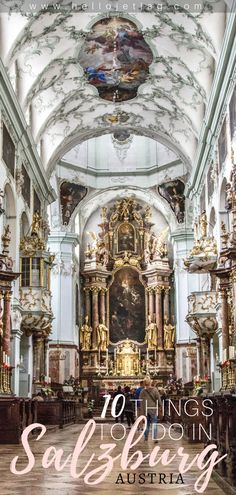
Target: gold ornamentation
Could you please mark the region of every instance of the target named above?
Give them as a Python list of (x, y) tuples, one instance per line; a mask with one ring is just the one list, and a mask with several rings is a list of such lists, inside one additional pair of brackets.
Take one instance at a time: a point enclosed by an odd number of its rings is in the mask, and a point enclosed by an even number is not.
[(102, 265), (106, 267), (109, 261), (109, 252), (104, 241), (104, 240), (98, 238), (97, 234), (95, 232), (91, 231), (86, 233), (92, 238), (92, 244), (88, 243), (87, 248), (85, 252), (86, 257), (89, 258), (93, 258), (95, 257), (97, 262)]
[(101, 212), (101, 217), (103, 222), (106, 223), (108, 221), (107, 216), (107, 207), (102, 207)]
[(167, 349), (172, 349), (174, 348), (175, 330), (175, 326), (171, 325), (167, 316), (164, 319), (164, 348)]
[(117, 258), (115, 259), (114, 268), (119, 268), (125, 265), (128, 265), (140, 268), (140, 266), (139, 262), (142, 258), (140, 256), (132, 255), (134, 254), (127, 251), (125, 251), (123, 257)]
[(194, 244), (188, 255), (184, 261), (185, 268), (189, 268), (193, 263), (193, 257), (198, 257), (200, 262), (205, 262), (209, 260), (209, 258), (213, 258), (217, 256), (217, 246), (215, 238), (212, 236), (207, 236), (207, 226), (208, 224), (206, 214), (207, 213), (203, 212), (200, 217), (198, 222), (199, 230), (197, 226), (194, 230), (196, 237), (198, 229), (200, 232), (200, 238), (195, 239)]
[(89, 326), (88, 321), (88, 316), (86, 316), (85, 319), (85, 323), (81, 326), (80, 333), (80, 338), (82, 349), (83, 350), (90, 350), (91, 346), (92, 327)]
[(149, 350), (156, 349), (158, 345), (157, 338), (158, 331), (156, 323), (154, 323), (151, 321), (151, 317), (149, 314), (148, 319), (148, 325), (146, 329), (146, 335), (145, 342), (147, 343), (148, 347)]
[(105, 325), (103, 320), (98, 326), (97, 328), (98, 346), (102, 351), (105, 351), (109, 344), (108, 329)]
[(148, 204), (145, 208), (144, 213), (144, 217), (147, 222), (149, 222), (149, 221), (152, 217), (152, 210), (150, 206)]
[(116, 201), (114, 209), (114, 211), (111, 215), (110, 220), (110, 227), (111, 227), (118, 221), (124, 221), (126, 222), (134, 220), (140, 225), (142, 226), (143, 224), (143, 219), (141, 214), (139, 210), (141, 209), (141, 208), (133, 198), (128, 198), (122, 200)]
[(149, 242), (150, 255), (152, 260), (154, 260), (159, 257), (166, 257), (168, 253), (166, 242), (166, 239), (168, 231), (168, 226), (167, 228), (160, 232), (161, 233), (157, 236), (153, 233), (151, 234)]
[(20, 245), (20, 251), (21, 249), (23, 255), (30, 256), (34, 256), (37, 251), (44, 251), (46, 248), (46, 244), (44, 236), (44, 231), (42, 227), (42, 219), (38, 213), (36, 212), (33, 216), (33, 220), (31, 228), (31, 235), (27, 236), (26, 236), (21, 240)]

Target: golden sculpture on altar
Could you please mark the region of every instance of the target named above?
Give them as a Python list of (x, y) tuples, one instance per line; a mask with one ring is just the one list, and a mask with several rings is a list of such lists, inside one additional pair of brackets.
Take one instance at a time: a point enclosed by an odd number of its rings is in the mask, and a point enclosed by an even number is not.
[(97, 329), (98, 347), (99, 348), (103, 351), (105, 351), (107, 348), (109, 344), (109, 334), (108, 329), (105, 325), (103, 319), (102, 322), (98, 325)]
[[(138, 376), (147, 359), (149, 359), (151, 368), (153, 363), (163, 371), (168, 364), (170, 353), (165, 353), (164, 342), (164, 325), (163, 310), (169, 318), (171, 311), (171, 301), (167, 290), (170, 285), (171, 270), (168, 257), (168, 228), (161, 229), (159, 225), (152, 224), (152, 206), (141, 203), (134, 196), (116, 200), (111, 206), (102, 206), (100, 213), (101, 223), (96, 227), (91, 221), (91, 230), (85, 232), (89, 239), (83, 238), (86, 245), (83, 276), (84, 280), (84, 301), (89, 321), (93, 322), (92, 336), (90, 329), (82, 327), (85, 332), (81, 332), (81, 352), (82, 376), (86, 379), (96, 373), (101, 378), (104, 371), (113, 376)], [(90, 354), (82, 351), (89, 350)]]
[(41, 224), (42, 220), (40, 216), (36, 211), (33, 216), (33, 220), (31, 230), (31, 234), (34, 235), (39, 236), (41, 228)]
[(81, 326), (80, 333), (80, 338), (82, 350), (90, 350), (91, 346), (92, 329), (93, 328), (89, 326), (88, 321), (89, 319), (87, 315), (85, 318), (85, 323)]
[(156, 323), (154, 323), (151, 321), (151, 317), (149, 314), (148, 319), (148, 325), (146, 329), (146, 338), (145, 340), (148, 346), (148, 349), (151, 350), (156, 349), (158, 345), (157, 334), (158, 336), (158, 331)]
[(172, 349), (174, 348), (175, 332), (175, 326), (170, 324), (168, 317), (165, 317), (164, 320), (164, 348), (167, 349)]
[(140, 371), (140, 366), (139, 353), (137, 347), (129, 339), (125, 339), (127, 340), (118, 347), (116, 358), (116, 374), (124, 376), (133, 376)]

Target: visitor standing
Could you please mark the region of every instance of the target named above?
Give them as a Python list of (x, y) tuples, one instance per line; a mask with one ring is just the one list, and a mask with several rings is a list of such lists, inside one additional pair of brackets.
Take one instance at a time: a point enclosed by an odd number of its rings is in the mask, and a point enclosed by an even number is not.
[(125, 396), (125, 404), (124, 411), (126, 416), (128, 427), (129, 428), (131, 428), (131, 425), (134, 424), (135, 421), (134, 416), (134, 404), (133, 395), (132, 395), (129, 387), (127, 385), (124, 390)]
[(144, 438), (147, 442), (150, 429), (150, 427), (152, 428), (153, 438), (157, 443), (157, 426), (158, 410), (158, 406), (162, 406), (160, 395), (156, 387), (152, 387), (151, 381), (150, 377), (146, 377), (143, 382), (145, 388), (141, 392), (139, 397), (141, 401), (141, 414), (147, 417), (147, 426), (144, 432)]

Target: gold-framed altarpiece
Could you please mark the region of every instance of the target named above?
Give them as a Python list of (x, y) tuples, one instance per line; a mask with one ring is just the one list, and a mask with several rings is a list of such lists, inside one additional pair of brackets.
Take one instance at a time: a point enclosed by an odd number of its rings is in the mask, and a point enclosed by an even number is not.
[[(82, 315), (80, 352), (81, 372), (83, 379), (90, 381), (94, 378), (115, 377), (139, 378), (146, 373), (165, 381), (174, 370), (174, 342), (166, 349), (165, 326), (173, 324), (172, 307), (172, 273), (168, 251), (168, 228), (156, 234), (153, 229), (151, 206), (138, 203), (133, 197), (117, 200), (111, 207), (101, 207), (101, 222), (99, 226), (100, 231), (98, 235), (93, 232), (88, 233), (89, 237), (82, 269), (83, 283), (84, 314)], [(85, 350), (82, 343), (85, 329), (85, 319), (88, 325), (87, 332), (88, 339)]]

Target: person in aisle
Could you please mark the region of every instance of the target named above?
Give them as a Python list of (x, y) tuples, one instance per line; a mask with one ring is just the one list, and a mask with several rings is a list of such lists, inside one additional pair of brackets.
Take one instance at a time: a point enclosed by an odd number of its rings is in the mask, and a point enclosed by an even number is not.
[(127, 385), (124, 390), (125, 394), (125, 404), (124, 411), (126, 416), (128, 427), (129, 429), (133, 425), (135, 421), (134, 414), (134, 408), (133, 393), (132, 395), (130, 389)]
[(156, 443), (158, 442), (157, 437), (157, 427), (158, 409), (158, 405), (161, 409), (162, 405), (160, 395), (156, 387), (153, 387), (150, 377), (146, 377), (143, 382), (145, 388), (141, 392), (139, 397), (141, 401), (141, 414), (147, 417), (147, 426), (144, 432), (144, 438), (146, 442), (149, 436), (150, 428), (152, 429), (152, 437)]

